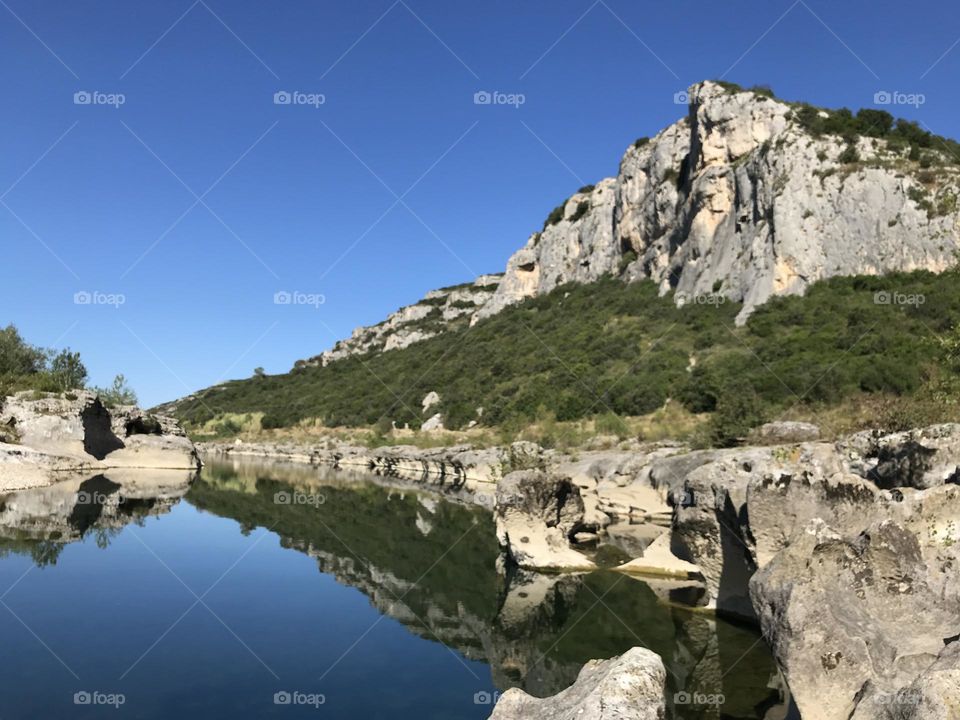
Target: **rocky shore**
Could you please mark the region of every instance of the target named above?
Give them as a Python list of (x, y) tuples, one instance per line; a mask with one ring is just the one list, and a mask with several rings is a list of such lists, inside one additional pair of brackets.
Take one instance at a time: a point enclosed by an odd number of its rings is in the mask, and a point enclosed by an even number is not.
[[(632, 559), (617, 570), (696, 580), (703, 584), (705, 608), (760, 625), (787, 681), (800, 715), (806, 720), (886, 718), (905, 720), (960, 717), (960, 425), (940, 425), (902, 433), (864, 432), (834, 443), (809, 441), (720, 450), (691, 450), (677, 445), (660, 445), (627, 452), (597, 451), (566, 455), (526, 443), (480, 451), (464, 447), (424, 450), (408, 447), (378, 449), (234, 444), (203, 445), (200, 451), (226, 457), (257, 457), (361, 468), (386, 476), (405, 477), (442, 489), (462, 489), (495, 512), (502, 567), (552, 573), (595, 569), (598, 545), (614, 545)], [(564, 694), (560, 705), (516, 698), (498, 708), (494, 717), (561, 717), (556, 709), (575, 696), (583, 700), (578, 717), (660, 717), (655, 697), (632, 714), (612, 715), (590, 709), (597, 677), (609, 682), (610, 672), (585, 670), (586, 688)], [(610, 670), (628, 685), (640, 670), (626, 656)], [(769, 428), (767, 434), (775, 440), (789, 439), (791, 428)], [(646, 688), (650, 666), (641, 663)]]
[(176, 420), (164, 416), (149, 414), (133, 406), (105, 407), (95, 392), (79, 391), (75, 393), (60, 394), (24, 392), (0, 399), (0, 492), (50, 485), (65, 479), (90, 476), (107, 470), (136, 469), (196, 471), (201, 466), (195, 447)]

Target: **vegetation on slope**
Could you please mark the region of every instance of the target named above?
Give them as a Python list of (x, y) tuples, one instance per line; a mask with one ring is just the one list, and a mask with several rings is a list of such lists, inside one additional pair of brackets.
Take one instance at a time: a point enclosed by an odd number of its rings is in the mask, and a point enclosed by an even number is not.
[(714, 295), (679, 308), (650, 282), (627, 284), (609, 278), (590, 285), (569, 285), (507, 309), (473, 327), (460, 329), (400, 350), (357, 357), (276, 376), (258, 377), (219, 385), (178, 403), (174, 412), (189, 423), (203, 423), (223, 413), (264, 412), (263, 427), (285, 427), (310, 418), (320, 418), (327, 426), (418, 425), (424, 420), (420, 400), (433, 389), (441, 394), (443, 402), (426, 413), (442, 412), (448, 427), (461, 427), (474, 420), (486, 425), (523, 424), (549, 414), (562, 421), (607, 414), (638, 415), (653, 412), (671, 398), (695, 413), (713, 413), (709, 443), (729, 444), (763, 421), (781, 416), (795, 408), (826, 408), (865, 393), (932, 398), (931, 406), (944, 417), (954, 412), (950, 389), (960, 373), (960, 353), (949, 344), (960, 317), (960, 276), (955, 271), (939, 275), (922, 271), (878, 277), (840, 277), (813, 285), (805, 297), (777, 297), (758, 309), (743, 328), (733, 324), (741, 306)]
[[(78, 352), (73, 352), (69, 348), (61, 350), (47, 349), (29, 344), (22, 337), (16, 327), (12, 325), (0, 329), (0, 398), (24, 390), (61, 393), (85, 388), (87, 380), (87, 371)], [(137, 402), (135, 393), (129, 388), (123, 375), (117, 375), (110, 388), (90, 388), (98, 393), (105, 405), (133, 404)]]

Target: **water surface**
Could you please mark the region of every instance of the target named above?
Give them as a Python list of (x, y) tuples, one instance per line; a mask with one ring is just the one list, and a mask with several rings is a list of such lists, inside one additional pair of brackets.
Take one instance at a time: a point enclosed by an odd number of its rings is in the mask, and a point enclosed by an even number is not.
[[(390, 486), (366, 476), (321, 469), (211, 463), (191, 486), (180, 474), (102, 476), (0, 497), (0, 660), (3, 664), (0, 718), (295, 718), (486, 719), (498, 693), (515, 686), (542, 697), (569, 687), (586, 660), (611, 657), (639, 644), (656, 651), (668, 667), (671, 718), (782, 718), (783, 694), (774, 664), (756, 632), (681, 607), (690, 591), (605, 571), (576, 576), (498, 575), (494, 524), (488, 511), (409, 485)], [(724, 696), (722, 706), (673, 705), (675, 692)]]

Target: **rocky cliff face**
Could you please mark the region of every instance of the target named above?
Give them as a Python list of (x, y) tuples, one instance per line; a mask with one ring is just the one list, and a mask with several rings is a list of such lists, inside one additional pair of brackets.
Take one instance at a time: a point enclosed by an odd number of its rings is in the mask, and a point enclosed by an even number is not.
[(376, 325), (356, 328), (349, 339), (338, 341), (332, 349), (312, 358), (298, 361), (294, 367), (323, 365), (354, 355), (403, 348), (464, 324), (492, 297), (500, 279), (500, 275), (482, 275), (471, 283), (431, 291), (419, 302), (404, 307), (393, 313), (384, 321)]
[(802, 294), (812, 282), (838, 275), (875, 274), (923, 269), (939, 272), (953, 264), (958, 242), (960, 172), (947, 147), (935, 142), (921, 154), (868, 132), (856, 138), (811, 131), (809, 112), (824, 126), (845, 112), (816, 110), (724, 84), (705, 82), (691, 87), (688, 115), (649, 139), (638, 140), (624, 155), (617, 176), (582, 189), (564, 202), (509, 260), (504, 276), (484, 276), (475, 283), (430, 293), (422, 302), (400, 309), (381, 324), (358, 330), (324, 354), (298, 364), (324, 364), (353, 354), (404, 347), (470, 320), (472, 324), (524, 299), (546, 293), (567, 282), (588, 283), (612, 274), (628, 281), (654, 280), (664, 295), (673, 292), (677, 303), (705, 302), (717, 296), (744, 303), (741, 321), (773, 295)]
[(494, 296), (474, 316), (474, 321), (493, 315), (510, 304), (569, 282), (588, 282), (613, 273), (628, 280), (653, 279), (664, 294), (673, 291), (679, 305), (716, 294), (745, 304), (741, 319), (773, 295), (802, 293), (812, 282), (837, 275), (874, 274), (923, 268), (938, 272), (951, 265), (958, 242), (957, 169), (944, 166), (924, 172), (908, 151), (880, 138), (855, 138), (856, 153), (848, 151), (848, 141), (836, 135), (813, 135), (800, 120), (797, 107), (756, 92), (708, 82), (691, 87), (689, 115), (649, 140), (640, 140), (625, 153), (618, 175), (572, 196), (508, 263), (507, 271)]

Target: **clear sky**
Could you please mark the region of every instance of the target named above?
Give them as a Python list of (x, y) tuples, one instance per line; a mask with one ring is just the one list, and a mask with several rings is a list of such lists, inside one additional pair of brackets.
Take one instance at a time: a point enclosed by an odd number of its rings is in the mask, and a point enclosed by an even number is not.
[[(33, 343), (81, 350), (95, 384), (107, 384), (116, 372), (125, 373), (146, 406), (228, 378), (249, 376), (256, 365), (276, 374), (325, 349), (357, 325), (374, 323), (431, 289), (499, 270), (555, 205), (582, 185), (614, 174), (623, 151), (636, 137), (653, 134), (685, 113), (673, 96), (691, 83), (711, 77), (772, 86), (779, 96), (829, 106), (872, 107), (877, 91), (923, 94), (923, 104), (888, 107), (895, 114), (920, 120), (936, 133), (959, 137), (960, 5), (942, 0), (734, 0), (730, 2), (626, 0), (358, 0), (260, 0), (0, 0), (0, 138), (1, 323), (14, 322)], [(474, 104), (474, 94), (482, 91), (524, 95), (522, 106)], [(286, 291), (325, 296), (320, 306), (274, 304), (274, 294)], [(275, 104), (276, 92), (300, 93), (290, 104)]]

